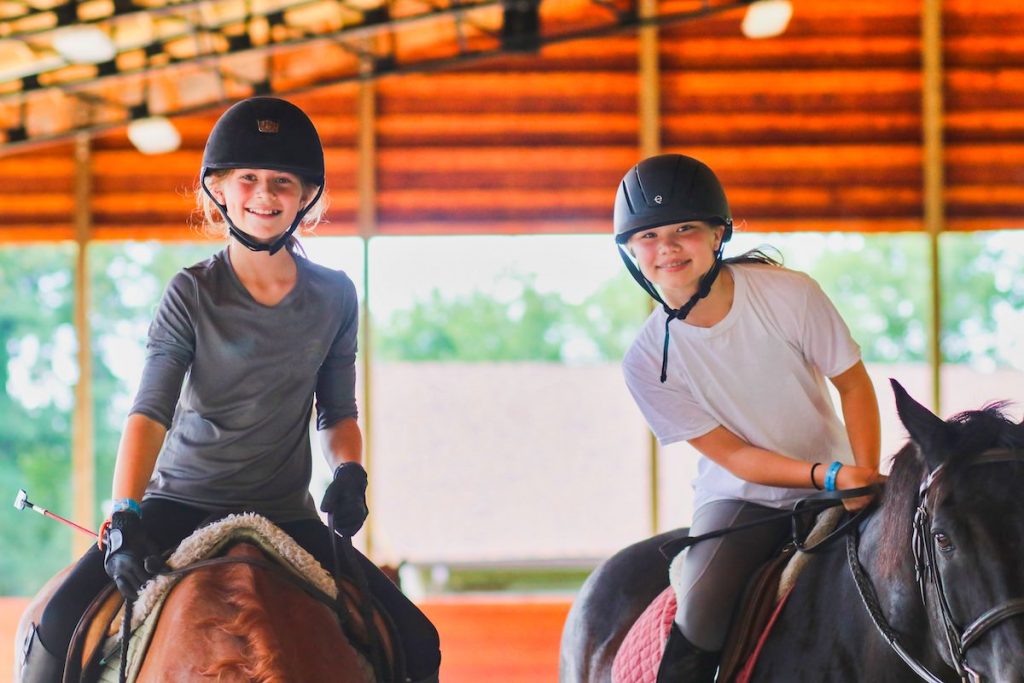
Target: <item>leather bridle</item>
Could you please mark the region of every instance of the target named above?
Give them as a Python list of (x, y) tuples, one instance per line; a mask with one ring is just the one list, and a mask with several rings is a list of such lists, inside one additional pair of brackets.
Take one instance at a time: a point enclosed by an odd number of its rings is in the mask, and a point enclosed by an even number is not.
[[(928, 504), (929, 489), (946, 470), (945, 462), (930, 472), (919, 487), (918, 502), (913, 523), (912, 551), (915, 563), (915, 577), (923, 604), (928, 607), (930, 593), (934, 594), (941, 619), (949, 657), (962, 682), (981, 683), (983, 677), (967, 663), (968, 651), (991, 629), (1007, 619), (1024, 614), (1024, 597), (1014, 598), (983, 612), (961, 630), (950, 608), (944, 584), (937, 565), (936, 548)], [(875, 592), (857, 556), (857, 540), (852, 534), (848, 539), (848, 562), (860, 595), (876, 627), (894, 650), (922, 679), (935, 683), (942, 683), (940, 679), (903, 648), (898, 637), (881, 612)], [(992, 449), (972, 457), (967, 467), (1000, 463), (1024, 463), (1024, 452), (1007, 449)]]

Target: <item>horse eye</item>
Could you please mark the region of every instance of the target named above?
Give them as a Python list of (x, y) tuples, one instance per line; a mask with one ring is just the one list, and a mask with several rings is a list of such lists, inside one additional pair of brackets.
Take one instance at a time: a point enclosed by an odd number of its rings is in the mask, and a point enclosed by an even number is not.
[(941, 552), (949, 552), (953, 550), (954, 546), (950, 538), (942, 532), (935, 532), (933, 535), (935, 542)]

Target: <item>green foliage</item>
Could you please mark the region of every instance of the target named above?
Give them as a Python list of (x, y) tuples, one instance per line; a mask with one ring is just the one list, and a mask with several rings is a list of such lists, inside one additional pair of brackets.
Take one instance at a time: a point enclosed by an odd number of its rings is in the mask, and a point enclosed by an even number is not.
[[(379, 357), (389, 360), (530, 361), (619, 361), (651, 306), (645, 295), (624, 272), (599, 287), (585, 302), (574, 304), (562, 300), (557, 293), (537, 292), (530, 278), (519, 279), (520, 294), (503, 300), (480, 292), (458, 298), (445, 298), (438, 290), (375, 327), (374, 338)], [(845, 236), (828, 240), (812, 262), (798, 265), (821, 284), (849, 325), (868, 362), (927, 362), (931, 321), (930, 246), (924, 235)], [(1024, 349), (1008, 350), (1005, 339), (1019, 336), (1017, 329), (1024, 321), (1024, 253), (1019, 236), (1012, 234), (992, 236), (944, 235), (941, 268), (944, 316), (941, 331), (944, 362), (991, 366), (1024, 363)], [(783, 251), (798, 252), (808, 240), (800, 235), (782, 239)]]
[(462, 297), (446, 298), (435, 288), (428, 297), (395, 314), (374, 330), (375, 353), (385, 360), (485, 362), (520, 361), (569, 362), (581, 357), (586, 360), (619, 360), (646, 314), (645, 296), (626, 275), (607, 282), (581, 304), (568, 304), (556, 293), (537, 291), (531, 278), (521, 277), (516, 280), (518, 292), (513, 296), (500, 299), (478, 291)]
[(584, 335), (594, 346), (593, 360), (608, 362), (620, 361), (655, 303), (641, 290), (627, 273), (622, 273), (604, 283), (579, 306), (568, 306), (570, 318), (579, 334)]
[(513, 310), (511, 304), (504, 304), (476, 291), (467, 298), (446, 301), (437, 290), (433, 290), (427, 301), (419, 302), (410, 310), (395, 316), (377, 338), (377, 349), (382, 358), (414, 360), (457, 360), (470, 361), (539, 359), (557, 361), (561, 332), (553, 319), (554, 297), (524, 289), (521, 309)]
[[(7, 502), (0, 517), (0, 531), (5, 545), (0, 557), (0, 595), (29, 595), (71, 559), (71, 529), (27, 511), (16, 511), (10, 503), (20, 487), (27, 490), (32, 501), (68, 518), (72, 514), (70, 464), (72, 391), (76, 376), (72, 322), (74, 257), (73, 248), (48, 246), (0, 249), (0, 369), (0, 381), (6, 389), (0, 396), (0, 494)], [(136, 386), (125, 375), (118, 352), (103, 352), (128, 332), (141, 345), (154, 305), (169, 277), (180, 268), (208, 256), (213, 250), (209, 244), (173, 248), (134, 244), (94, 245), (90, 250), (93, 368), (94, 447), (96, 455), (96, 508), (91, 519), (74, 521), (94, 528), (101, 517), (99, 506), (109, 495), (114, 457), (126, 406)]]
[[(0, 396), (0, 494), (8, 501), (0, 518), (0, 594), (29, 594), (70, 559), (71, 530), (10, 505), (18, 488), (26, 488), (32, 500), (65, 516), (71, 515), (70, 486), (71, 411), (75, 378), (72, 320), (74, 251), (70, 246), (0, 248), (0, 380), (6, 389)], [(501, 297), (479, 291), (456, 298), (435, 291), (375, 326), (372, 338), (378, 358), (386, 360), (471, 361), (618, 362), (650, 310), (650, 301), (623, 271), (580, 302), (566, 302), (559, 293), (539, 290), (531, 277), (519, 275), (512, 292)], [(90, 247), (90, 272), (97, 502), (107, 499), (120, 429), (135, 387), (137, 364), (126, 360), (128, 352), (137, 354), (164, 284), (181, 267), (205, 258), (218, 247), (206, 243), (177, 246), (142, 244), (103, 244)], [(818, 280), (845, 317), (870, 362), (926, 361), (930, 308), (929, 242), (920, 235), (886, 235), (869, 238), (845, 237), (841, 244), (822, 249), (813, 263), (802, 267)], [(1024, 348), (1017, 340), (1024, 317), (1024, 252), (1017, 235), (944, 235), (941, 265), (944, 297), (943, 348), (946, 362), (1024, 365)], [(75, 520), (93, 526), (101, 517), (98, 508), (92, 520)]]
[(0, 250), (0, 328), (0, 381), (6, 390), (0, 396), (0, 493), (8, 502), (0, 519), (5, 548), (0, 555), (0, 594), (20, 594), (32, 589), (69, 559), (69, 535), (38, 515), (16, 511), (10, 503), (20, 487), (29, 490), (31, 500), (45, 499), (56, 513), (66, 513), (69, 502), (67, 478), (54, 473), (68, 470), (70, 460), (69, 415), (70, 404), (66, 395), (47, 397), (39, 390), (21, 401), (11, 396), (13, 387), (61, 386), (67, 382), (57, 370), (63, 355), (57, 330), (67, 330), (71, 320), (70, 250), (61, 248), (39, 249)]
[[(93, 390), (95, 477), (95, 498), (99, 504), (109, 498), (118, 441), (129, 403), (134, 395), (138, 378), (131, 373), (139, 368), (124, 360), (120, 344), (127, 342), (141, 351), (149, 323), (166, 283), (180, 269), (209, 257), (219, 247), (209, 243), (160, 244), (150, 243), (104, 243), (90, 247), (91, 297), (91, 342), (93, 350)], [(97, 525), (103, 516), (98, 506), (93, 523)]]
[(1022, 359), (1009, 357), (1006, 342), (1019, 339), (1024, 308), (1024, 254), (1021, 250), (1021, 241), (1009, 239), (1004, 235), (982, 242), (971, 234), (944, 235), (940, 267), (943, 286), (943, 323), (942, 327), (943, 359), (948, 362), (986, 365), (1001, 364), (1020, 364)]
[[(865, 359), (870, 362), (927, 362), (931, 322), (930, 243), (919, 235), (884, 235), (864, 239), (861, 248), (837, 248), (824, 252), (808, 271), (831, 297), (863, 349)], [(1001, 249), (997, 241), (983, 239), (976, 235), (948, 235), (943, 238), (940, 266), (943, 296), (941, 333), (943, 362), (993, 365), (1011, 363), (998, 349), (1000, 311), (1019, 311), (1024, 309), (1024, 259), (1017, 250)], [(1003, 330), (1002, 336), (1018, 334), (1012, 330)]]
[(926, 361), (930, 313), (929, 264), (926, 242), (918, 236), (892, 236), (868, 248), (858, 249), (845, 248), (826, 251), (808, 271), (829, 295), (850, 327), (854, 337), (861, 345), (865, 359), (870, 362)]

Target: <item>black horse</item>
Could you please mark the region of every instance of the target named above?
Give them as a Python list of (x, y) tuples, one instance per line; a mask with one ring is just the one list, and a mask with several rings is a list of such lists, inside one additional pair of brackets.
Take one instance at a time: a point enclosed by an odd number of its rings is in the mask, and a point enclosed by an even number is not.
[[(878, 510), (861, 525), (861, 530), (817, 555), (805, 568), (762, 651), (752, 678), (759, 681), (869, 681), (876, 683), (903, 681), (1024, 681), (1024, 425), (1009, 421), (998, 404), (942, 420), (915, 401), (893, 380), (898, 413), (911, 439), (893, 458), (891, 472)], [(667, 585), (667, 564), (657, 547), (673, 534), (664, 534), (623, 549), (599, 567), (584, 584), (568, 616), (561, 641), (560, 682), (610, 682), (613, 657), (635, 618)]]

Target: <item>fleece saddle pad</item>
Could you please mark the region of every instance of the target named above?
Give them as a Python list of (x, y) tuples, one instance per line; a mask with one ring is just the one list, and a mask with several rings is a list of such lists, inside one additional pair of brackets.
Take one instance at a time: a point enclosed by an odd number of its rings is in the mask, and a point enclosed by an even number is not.
[[(241, 541), (251, 542), (269, 555), (272, 560), (332, 598), (337, 598), (337, 587), (332, 577), (313, 557), (287, 534), (264, 517), (253, 513), (230, 515), (198, 529), (183, 541), (165, 563), (172, 569), (179, 569), (200, 560), (220, 555), (224, 548)], [(134, 681), (140, 669), (160, 612), (168, 593), (181, 576), (158, 575), (145, 584), (134, 604), (132, 616), (132, 636), (129, 643), (127, 681)], [(111, 625), (106, 641), (102, 644), (103, 664), (99, 680), (104, 683), (117, 683), (119, 671), (120, 625), (121, 617), (117, 616)]]
[[(717, 681), (739, 682), (748, 680), (765, 639), (780, 612), (808, 558), (805, 553), (797, 552), (789, 545), (762, 567), (752, 580), (742, 600), (724, 649)], [(657, 596), (634, 623), (619, 648), (613, 661), (612, 683), (655, 683), (664, 648), (675, 617), (677, 602), (674, 590), (669, 587)], [(841, 509), (833, 508), (820, 514), (806, 542), (812, 546), (834, 529), (842, 515)]]

